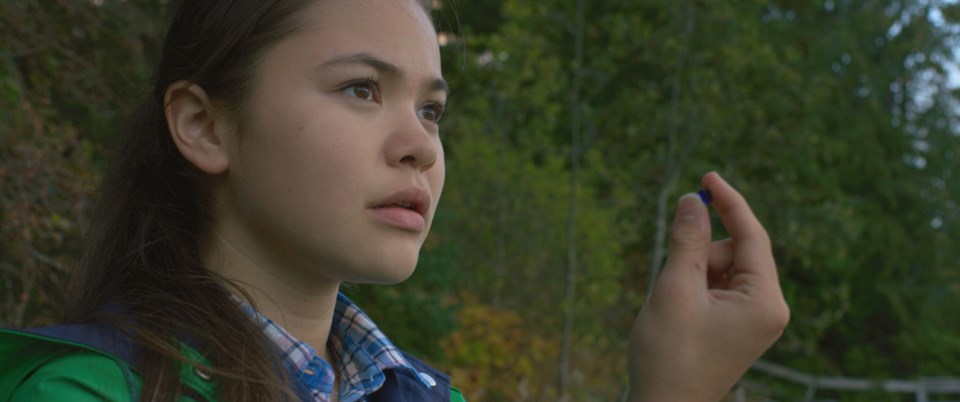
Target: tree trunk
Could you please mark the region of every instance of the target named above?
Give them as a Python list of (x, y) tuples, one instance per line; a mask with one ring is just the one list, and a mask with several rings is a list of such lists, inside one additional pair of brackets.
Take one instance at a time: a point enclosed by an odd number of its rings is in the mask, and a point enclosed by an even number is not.
[(496, 89), (495, 83), (491, 82), (490, 87), (491, 95), (494, 100), (493, 121), (492, 129), (497, 137), (495, 140), (497, 145), (497, 170), (499, 174), (496, 181), (497, 219), (495, 246), (496, 258), (494, 270), (494, 276), (492, 306), (498, 308), (502, 306), (502, 297), (507, 275), (506, 248), (506, 239), (508, 231), (508, 208), (507, 181), (506, 156), (508, 145), (506, 131), (501, 124), (503, 112), (503, 101)]
[(571, 139), (570, 156), (570, 201), (567, 220), (567, 265), (563, 309), (564, 314), (559, 367), (559, 391), (560, 401), (565, 402), (570, 400), (570, 391), (571, 352), (573, 340), (573, 326), (575, 309), (577, 274), (577, 261), (576, 226), (579, 202), (581, 140), (581, 76), (584, 48), (584, 28), (585, 0), (578, 0), (576, 5), (575, 42), (575, 55), (572, 71), (572, 83), (570, 93), (571, 123), (570, 130)]

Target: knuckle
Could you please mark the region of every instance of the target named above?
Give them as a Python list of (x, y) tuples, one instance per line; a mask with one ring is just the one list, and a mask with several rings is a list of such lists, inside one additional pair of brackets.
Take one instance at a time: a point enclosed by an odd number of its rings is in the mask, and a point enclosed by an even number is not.
[(684, 225), (685, 226), (676, 227), (671, 234), (671, 243), (673, 247), (688, 248), (700, 247), (705, 241), (703, 234), (697, 227), (692, 227)]
[(791, 312), (788, 306), (785, 301), (781, 303), (780, 320), (779, 324), (781, 329), (785, 329), (788, 325), (791, 319)]
[(760, 241), (768, 248), (772, 247), (772, 243), (771, 238), (769, 234), (763, 226), (759, 226), (757, 232), (757, 236)]
[(781, 298), (779, 302), (775, 303), (770, 303), (763, 313), (762, 321), (771, 333), (779, 336), (784, 332), (790, 321), (791, 312), (785, 301)]
[(770, 237), (768, 233), (763, 226), (758, 223), (757, 225), (751, 227), (747, 230), (744, 231), (743, 236), (744, 238), (748, 238), (766, 247), (772, 245)]

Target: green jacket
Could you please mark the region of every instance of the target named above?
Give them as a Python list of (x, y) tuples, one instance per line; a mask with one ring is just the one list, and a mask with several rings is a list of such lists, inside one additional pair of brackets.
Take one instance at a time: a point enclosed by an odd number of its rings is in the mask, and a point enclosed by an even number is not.
[[(87, 345), (20, 331), (0, 329), (0, 401), (21, 402), (59, 402), (63, 401), (80, 402), (129, 402), (139, 400), (140, 377), (127, 361), (119, 357)], [(216, 384), (201, 372), (186, 364), (181, 371), (181, 380), (186, 390), (181, 398), (181, 402), (217, 401)], [(204, 358), (192, 348), (183, 345), (184, 356), (194, 361), (205, 362)], [(465, 402), (462, 393), (455, 388), (450, 388), (450, 402)]]

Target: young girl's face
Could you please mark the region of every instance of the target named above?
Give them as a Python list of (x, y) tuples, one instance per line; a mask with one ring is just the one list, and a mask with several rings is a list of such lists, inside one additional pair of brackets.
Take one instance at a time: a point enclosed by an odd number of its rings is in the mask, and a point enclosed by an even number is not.
[(412, 273), (439, 200), (445, 175), (444, 157), (439, 136), (438, 119), (447, 94), (442, 78), (438, 42), (430, 19), (415, 0), (321, 0), (310, 6), (302, 16), (307, 25), (269, 48), (261, 58), (240, 126), (229, 151), (230, 164), (218, 203), (218, 234), (259, 265), (309, 274), (336, 281), (387, 283), (403, 280)]

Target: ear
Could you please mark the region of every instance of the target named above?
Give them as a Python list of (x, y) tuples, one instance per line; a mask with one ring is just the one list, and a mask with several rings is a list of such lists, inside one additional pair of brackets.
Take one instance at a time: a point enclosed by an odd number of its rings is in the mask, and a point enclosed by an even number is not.
[(215, 109), (204, 90), (198, 85), (185, 81), (178, 81), (168, 87), (164, 97), (164, 110), (167, 124), (173, 140), (181, 154), (199, 170), (209, 174), (217, 174), (225, 172), (230, 164), (226, 138), (228, 123), (222, 114)]

